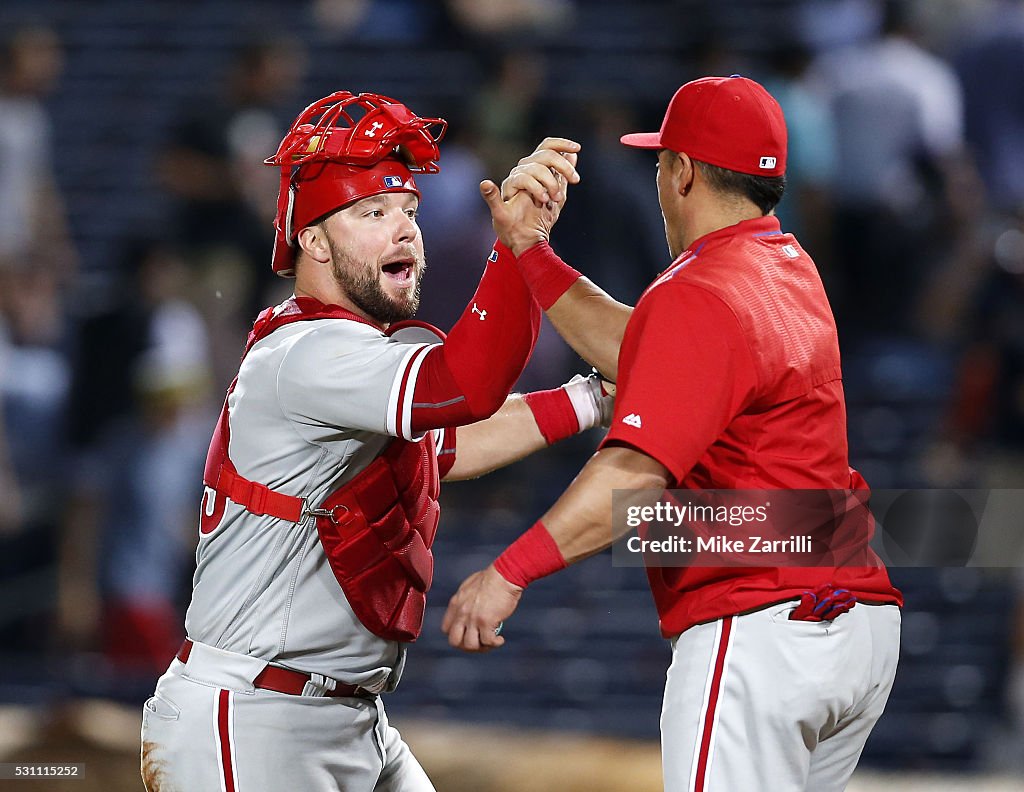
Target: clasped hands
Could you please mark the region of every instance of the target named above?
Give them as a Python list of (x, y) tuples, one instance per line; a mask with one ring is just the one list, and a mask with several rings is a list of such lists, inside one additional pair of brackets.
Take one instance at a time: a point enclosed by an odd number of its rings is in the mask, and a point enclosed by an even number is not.
[(565, 138), (549, 137), (544, 139), (534, 152), (520, 160), (499, 188), (491, 179), (481, 182), (480, 191), (491, 213), (493, 226), (499, 238), (517, 257), (530, 247), (549, 239), (551, 229), (557, 220), (567, 198), (567, 185), (579, 183), (579, 177), (575, 167), (580, 144)]

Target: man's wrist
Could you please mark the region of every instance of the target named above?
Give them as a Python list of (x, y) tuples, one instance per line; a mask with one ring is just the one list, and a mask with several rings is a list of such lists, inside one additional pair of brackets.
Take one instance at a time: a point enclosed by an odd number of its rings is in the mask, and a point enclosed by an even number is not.
[(527, 251), (539, 245), (546, 244), (549, 240), (543, 237), (537, 237), (535, 238), (528, 238), (520, 240), (511, 240), (511, 244), (508, 246), (514, 256), (517, 258)]
[(516, 263), (525, 282), (543, 310), (549, 309), (582, 275), (562, 260), (553, 250), (545, 239), (516, 254)]
[(509, 583), (525, 589), (533, 581), (551, 574), (565, 568), (567, 564), (555, 541), (542, 522), (539, 520), (507, 548), (494, 562), (494, 569)]

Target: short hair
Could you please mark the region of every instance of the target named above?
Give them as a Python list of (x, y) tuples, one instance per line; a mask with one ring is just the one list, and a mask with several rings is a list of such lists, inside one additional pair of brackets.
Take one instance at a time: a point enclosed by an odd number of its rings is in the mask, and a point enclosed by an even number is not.
[(785, 189), (786, 181), (785, 175), (775, 176), (761, 176), (743, 173), (715, 166), (699, 160), (693, 160), (711, 188), (720, 193), (742, 197), (754, 203), (761, 211), (763, 216), (769, 214), (781, 200)]

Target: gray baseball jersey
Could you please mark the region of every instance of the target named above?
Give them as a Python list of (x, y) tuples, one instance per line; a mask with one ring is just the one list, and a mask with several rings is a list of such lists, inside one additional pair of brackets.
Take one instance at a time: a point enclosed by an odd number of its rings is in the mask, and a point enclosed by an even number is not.
[[(245, 357), (228, 403), (230, 433), (229, 456), (241, 476), (314, 504), (361, 472), (383, 450), (392, 435), (417, 440), (410, 434), (411, 398), (401, 398), (415, 389), (416, 365), (405, 375), (408, 362), (423, 343), (403, 343), (360, 321), (320, 319), (287, 324), (256, 343)], [(295, 669), (377, 689), (402, 660), (400, 645), (371, 634), (354, 615), (325, 557), (311, 518), (295, 525), (269, 516), (257, 516), (208, 489), (203, 502), (207, 517), (223, 505), (223, 515), (209, 532), (201, 531), (192, 599), (185, 621), (191, 639), (223, 649), (279, 663)]]
[[(328, 697), (337, 682), (378, 691), (397, 683), (405, 657), (403, 645), (374, 636), (355, 616), (326, 558), (311, 517), (295, 522), (254, 514), (208, 487), (204, 495), (193, 597), (185, 622), (191, 642), (173, 661), (143, 709), (142, 774), (149, 790), (188, 789), (220, 790), (293, 789), (356, 792), (433, 792), (431, 783), (397, 731), (388, 722), (381, 698), (362, 695)], [(395, 436), (411, 440), (411, 412), (424, 336), (412, 330), (388, 337), (370, 324), (332, 317), (287, 323), (255, 343), (245, 356), (227, 403), (228, 455), (239, 475), (315, 505), (366, 468)], [(298, 696), (256, 685), (270, 662), (311, 676)], [(435, 430), (435, 440), (443, 444), (443, 430)]]

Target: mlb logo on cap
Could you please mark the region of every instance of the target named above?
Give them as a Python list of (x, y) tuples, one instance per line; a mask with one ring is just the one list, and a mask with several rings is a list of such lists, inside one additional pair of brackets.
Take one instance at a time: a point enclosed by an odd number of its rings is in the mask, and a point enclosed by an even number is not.
[(384, 183), (387, 188), (399, 188), (403, 186), (403, 179), (399, 176), (389, 175), (383, 177)]
[(761, 156), (759, 166), (762, 169), (771, 169), (775, 168), (777, 162), (776, 157), (768, 156)]

